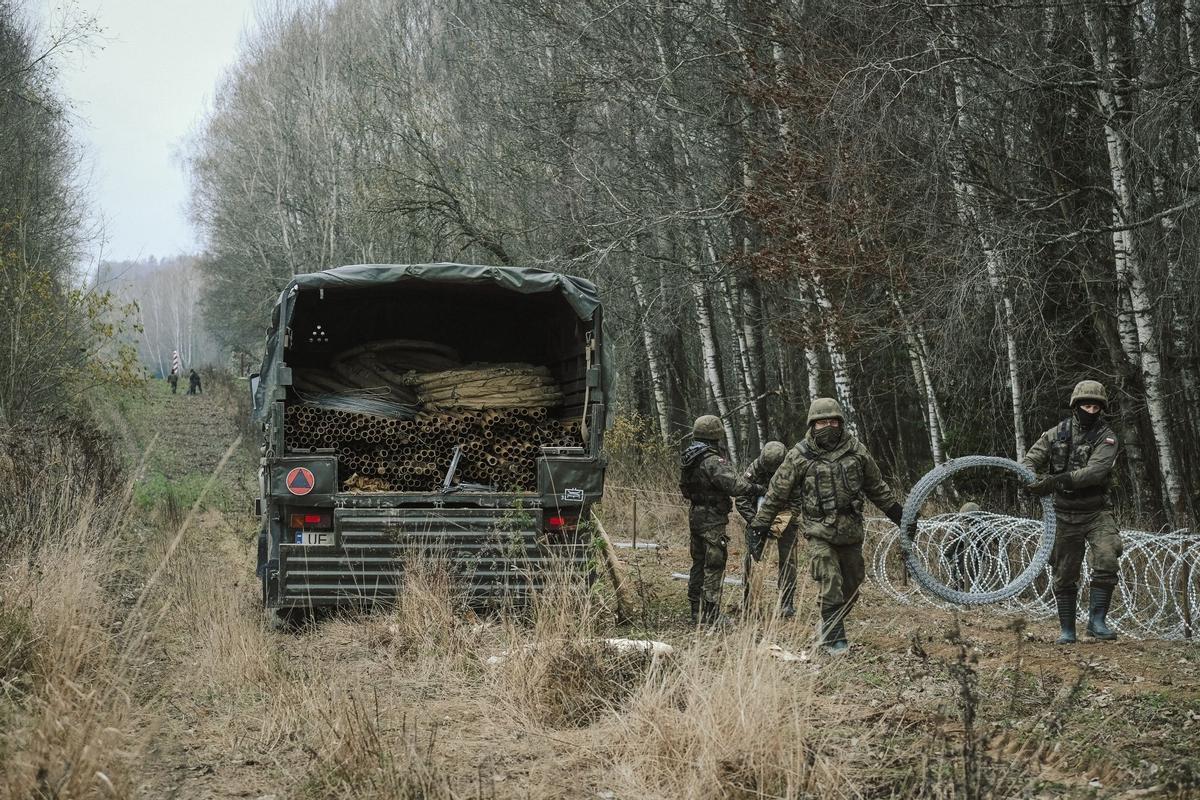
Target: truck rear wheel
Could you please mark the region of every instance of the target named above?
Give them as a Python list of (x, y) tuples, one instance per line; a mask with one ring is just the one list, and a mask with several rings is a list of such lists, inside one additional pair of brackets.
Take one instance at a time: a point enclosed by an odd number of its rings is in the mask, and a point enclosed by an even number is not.
[(295, 609), (287, 608), (280, 608), (272, 606), (267, 573), (265, 569), (261, 582), (262, 592), (262, 606), (264, 622), (268, 630), (280, 632), (293, 630), (298, 626), (297, 622), (298, 616)]

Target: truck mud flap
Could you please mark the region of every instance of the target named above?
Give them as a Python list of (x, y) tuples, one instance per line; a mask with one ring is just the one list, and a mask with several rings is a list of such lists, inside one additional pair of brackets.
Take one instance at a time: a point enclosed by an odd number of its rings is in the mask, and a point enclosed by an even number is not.
[(593, 567), (589, 537), (574, 532), (562, 536), (543, 533), (541, 512), (513, 509), (451, 508), (339, 509), (335, 510), (335, 545), (328, 547), (281, 544), (279, 580), (281, 606), (305, 606), (389, 602), (403, 589), (405, 569), (417, 564), (448, 575), (453, 599), (474, 605), (520, 604), (555, 581), (588, 577)]

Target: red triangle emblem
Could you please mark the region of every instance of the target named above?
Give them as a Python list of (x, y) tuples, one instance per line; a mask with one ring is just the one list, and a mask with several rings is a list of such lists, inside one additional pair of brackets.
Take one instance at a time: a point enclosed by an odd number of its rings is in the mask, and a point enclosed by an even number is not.
[(288, 489), (292, 494), (300, 496), (305, 495), (312, 491), (315, 485), (315, 479), (312, 472), (306, 468), (302, 467), (295, 467), (288, 474), (285, 482)]

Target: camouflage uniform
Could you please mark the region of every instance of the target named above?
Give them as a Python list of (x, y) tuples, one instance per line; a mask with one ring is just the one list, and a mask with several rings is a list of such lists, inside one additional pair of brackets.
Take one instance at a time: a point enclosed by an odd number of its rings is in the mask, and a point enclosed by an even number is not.
[[(1056, 520), (1056, 536), (1051, 558), (1054, 588), (1062, 629), (1061, 643), (1073, 642), (1079, 577), (1086, 544), (1090, 549), (1092, 617), (1089, 621), (1089, 633), (1100, 638), (1111, 638), (1104, 619), (1119, 576), (1119, 559), (1124, 548), (1111, 509), (1110, 490), (1116, 477), (1114, 468), (1119, 452), (1118, 437), (1101, 418), (1088, 427), (1083, 426), (1077, 412), (1043, 434), (1024, 456), (1021, 463), (1043, 477), (1028, 488), (1032, 492), (1042, 494), (1053, 492)], [(1090, 401), (1106, 406), (1106, 392), (1096, 381), (1082, 381), (1071, 396), (1073, 408)]]
[(694, 441), (684, 452), (681, 459), (680, 491), (691, 503), (689, 518), (691, 567), (688, 584), (688, 597), (693, 616), (700, 614), (706, 623), (715, 621), (719, 613), (721, 591), (728, 554), (728, 537), (726, 529), (732, 504), (729, 496), (756, 496), (761, 493), (761, 487), (739, 476), (721, 455), (715, 438)]
[[(792, 616), (794, 612), (794, 599), (796, 580), (796, 552), (794, 547), (798, 528), (790, 513), (785, 511), (772, 524), (771, 531), (777, 540), (779, 553), (778, 574), (778, 584), (780, 592), (780, 608), (785, 616)], [(763, 449), (763, 453), (749, 465), (743, 476), (747, 481), (766, 487), (786, 455), (786, 447), (780, 442), (768, 442)], [(752, 524), (757, 510), (758, 497), (740, 497), (735, 503), (738, 512), (748, 525)], [(744, 574), (748, 594), (751, 563), (750, 553), (752, 546), (748, 533)]]
[(818, 444), (813, 426), (818, 419), (836, 418), (845, 421), (839, 406), (833, 399), (821, 398), (814, 401), (809, 416), (809, 430), (805, 438), (790, 450), (771, 481), (753, 524), (758, 530), (769, 526), (781, 512), (788, 511), (808, 545), (811, 577), (818, 583), (822, 618), (822, 639), (825, 644), (845, 647), (844, 618), (856, 600), (865, 575), (865, 566), (862, 553), (864, 498), (868, 498), (898, 524), (902, 510), (890, 487), (884, 482), (878, 465), (864, 445), (843, 429), (840, 440), (830, 451)]

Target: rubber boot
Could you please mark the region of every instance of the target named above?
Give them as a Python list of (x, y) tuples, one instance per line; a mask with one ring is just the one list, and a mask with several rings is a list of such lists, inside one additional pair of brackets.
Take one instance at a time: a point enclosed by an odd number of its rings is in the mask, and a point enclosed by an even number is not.
[(1056, 641), (1057, 644), (1071, 644), (1076, 643), (1077, 596), (1074, 592), (1070, 594), (1056, 594), (1055, 596), (1060, 627), (1060, 635)]
[(844, 605), (823, 606), (821, 610), (822, 623), (821, 628), (821, 642), (827, 652), (834, 654), (844, 653), (849, 649), (844, 626), (843, 611)]
[(700, 620), (704, 625), (713, 626), (718, 625), (722, 617), (719, 604), (701, 602)]
[(690, 600), (690, 624), (693, 628), (698, 625), (700, 620), (699, 618), (700, 614), (700, 600)]
[(794, 604), (795, 584), (793, 579), (789, 586), (786, 582), (781, 591), (780, 600), (780, 615), (784, 618), (791, 618), (795, 616), (796, 612)]
[(1106, 616), (1109, 609), (1113, 591), (1113, 586), (1098, 586), (1092, 585), (1090, 592), (1090, 613), (1087, 631), (1090, 636), (1102, 640), (1115, 640), (1117, 636), (1116, 632), (1110, 629), (1106, 623)]

